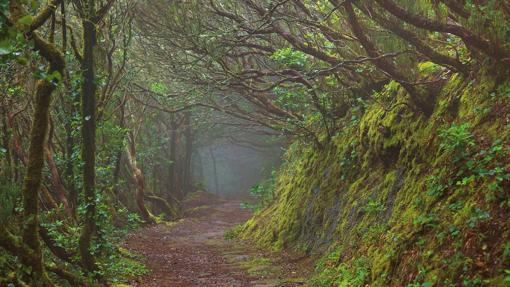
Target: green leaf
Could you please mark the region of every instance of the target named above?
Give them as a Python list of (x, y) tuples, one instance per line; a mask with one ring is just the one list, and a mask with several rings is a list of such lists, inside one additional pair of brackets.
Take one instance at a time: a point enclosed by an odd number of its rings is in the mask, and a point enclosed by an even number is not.
[(59, 73), (61, 72), (55, 71), (52, 74), (52, 81), (54, 80), (59, 82), (62, 81), (62, 75)]
[(12, 47), (9, 41), (4, 41), (0, 42), (0, 56), (2, 56), (7, 55), (12, 53)]
[(28, 26), (32, 24), (33, 21), (33, 17), (31, 15), (27, 15), (23, 17), (18, 20), (18, 23), (22, 25)]
[(2, 56), (10, 54), (11, 52), (10, 50), (4, 47), (0, 47), (0, 56)]

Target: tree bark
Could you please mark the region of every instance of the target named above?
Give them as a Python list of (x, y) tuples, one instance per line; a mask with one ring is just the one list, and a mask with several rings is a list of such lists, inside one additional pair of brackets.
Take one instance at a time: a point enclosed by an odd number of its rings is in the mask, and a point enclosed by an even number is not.
[(48, 165), (51, 175), (52, 183), (54, 191), (57, 193), (59, 201), (63, 204), (65, 210), (69, 216), (73, 216), (73, 212), (68, 200), (67, 192), (65, 187), (62, 182), (61, 178), (54, 160), (53, 158), (53, 154), (52, 150), (48, 147), (46, 147), (46, 161)]
[(409, 30), (407, 30), (398, 22), (384, 17), (378, 13), (369, 5), (359, 7), (367, 16), (371, 16), (378, 24), (392, 32), (415, 47), (421, 53), (431, 61), (435, 63), (449, 68), (466, 75), (470, 72), (469, 67), (456, 59), (442, 54), (436, 51), (420, 39), (418, 35)]
[(94, 14), (95, 4), (95, 0), (87, 0), (87, 11), (85, 11), (85, 16), (82, 20), (83, 32), (83, 60), (81, 64), (83, 76), (82, 97), (82, 149), (83, 171), (83, 186), (84, 204), (86, 205), (83, 229), (79, 241), (79, 246), (82, 264), (85, 269), (90, 272), (97, 270), (97, 268), (94, 257), (90, 249), (93, 236), (96, 231), (96, 226), (95, 217), (96, 211), (95, 178), (96, 128), (96, 93), (97, 87), (95, 81), (95, 73), (94, 48), (96, 44), (96, 30), (95, 23), (91, 20)]
[(181, 216), (181, 212), (179, 208), (180, 206), (180, 202), (176, 199), (172, 197), (171, 200), (170, 198), (171, 203), (164, 199), (153, 194), (149, 194), (145, 196), (146, 199), (151, 201), (170, 217), (170, 219), (174, 220), (180, 217)]
[[(35, 107), (30, 136), (29, 152), (26, 173), (22, 189), (23, 205), (23, 228), (22, 236), (24, 245), (28, 247), (30, 256), (21, 256), (21, 260), (24, 265), (31, 267), (30, 276), (30, 280), (33, 286), (54, 286), (45, 271), (45, 270), (39, 235), (39, 194), (42, 184), (42, 171), (44, 164), (44, 148), (49, 128), (49, 112), (51, 100), (51, 96), (58, 83), (53, 82), (46, 79), (41, 79), (37, 81), (35, 93)], [(34, 47), (49, 64), (47, 70), (48, 74), (60, 73), (62, 76), (65, 65), (65, 61), (63, 55), (59, 52), (55, 46), (39, 37), (34, 31), (37, 27), (27, 30), (27, 35), (34, 43)], [(9, 5), (9, 9), (12, 19), (12, 23), (17, 23), (19, 19), (27, 14), (24, 9), (18, 1), (11, 1)], [(53, 8), (48, 7), (42, 11), (43, 13), (34, 18), (33, 24), (43, 20), (45, 16), (44, 12)]]
[(128, 146), (126, 146), (126, 151), (127, 161), (130, 167), (132, 174), (132, 176), (135, 182), (137, 189), (135, 196), (135, 200), (137, 204), (142, 219), (148, 223), (153, 223), (154, 221), (150, 213), (147, 209), (144, 202), (145, 194), (145, 180), (142, 171), (138, 167), (136, 159), (136, 148), (135, 144), (134, 139), (130, 139)]
[(7, 120), (7, 111), (5, 107), (1, 107), (2, 121), (2, 144), (6, 167), (5, 172), (0, 173), (1, 177), (2, 176), (9, 181), (12, 181), (13, 177), (12, 175), (13, 173), (13, 168), (11, 155), (10, 142), (10, 137), (8, 125)]
[[(426, 93), (423, 93), (410, 83), (406, 77), (398, 71), (394, 64), (389, 61), (385, 58), (380, 58), (381, 55), (375, 45), (367, 36), (365, 31), (359, 22), (352, 5), (350, 2), (346, 2), (344, 6), (351, 29), (353, 33), (361, 44), (368, 56), (379, 59), (372, 60), (376, 66), (402, 85), (408, 92), (413, 106), (418, 110), (428, 114), (432, 113), (434, 103)], [(334, 5), (338, 5), (338, 0), (330, 0)]]

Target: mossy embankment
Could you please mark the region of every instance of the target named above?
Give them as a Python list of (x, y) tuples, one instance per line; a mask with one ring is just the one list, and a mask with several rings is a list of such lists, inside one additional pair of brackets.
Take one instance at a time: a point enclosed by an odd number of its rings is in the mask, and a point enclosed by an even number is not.
[(238, 235), (244, 239), (252, 240), (265, 247), (275, 249), (289, 248), (301, 250), (318, 256), (316, 274), (308, 283), (312, 286), (508, 286), (510, 263), (510, 183), (510, 82), (505, 78), (482, 72), (473, 80), (454, 75), (437, 86), (435, 111), (429, 116), (412, 112), (406, 103), (407, 95), (398, 85), (391, 83), (374, 95), (378, 103), (368, 104), (357, 114), (353, 114), (341, 130), (323, 150), (298, 142), (293, 143), (286, 152), (285, 162), (277, 177), (275, 202), (245, 224)]

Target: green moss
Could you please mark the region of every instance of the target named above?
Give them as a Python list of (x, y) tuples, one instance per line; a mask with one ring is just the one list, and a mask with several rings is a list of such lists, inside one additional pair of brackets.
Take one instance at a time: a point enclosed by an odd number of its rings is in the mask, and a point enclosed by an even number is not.
[[(426, 282), (440, 286), (480, 277), (486, 286), (501, 286), (503, 260), (489, 260), (490, 256), (502, 253), (503, 243), (488, 244), (487, 238), (497, 238), (508, 241), (510, 227), (504, 215), (508, 217), (509, 207), (495, 204), (495, 198), (507, 200), (509, 194), (488, 188), (496, 175), (483, 175), (466, 167), (468, 160), (480, 162), (484, 159), (479, 153), (487, 142), (492, 143), (497, 139), (510, 151), (510, 126), (503, 121), (504, 113), (510, 111), (510, 97), (506, 96), (509, 84), (502, 83), (498, 89), (494, 80), (482, 71), (479, 79), (470, 82), (459, 75), (453, 75), (437, 96), (436, 109), (428, 119), (410, 111), (405, 103), (407, 96), (403, 90), (391, 85), (376, 95), (382, 100), (396, 96), (396, 103), (390, 108), (378, 104), (368, 105), (359, 122), (338, 133), (322, 151), (315, 151), (310, 147), (297, 142), (289, 148), (276, 182), (277, 197), (274, 203), (245, 224), (239, 236), (271, 249), (293, 248), (324, 255), (318, 262), (316, 273), (310, 284), (314, 286), (357, 286), (405, 286), (412, 283), (421, 284)], [(438, 135), (441, 128), (468, 122), (476, 144), (470, 148), (467, 159), (454, 161), (452, 154), (440, 149), (441, 139)], [(485, 170), (495, 170), (495, 166), (510, 168), (503, 156), (494, 156), (486, 166)], [(474, 265), (482, 254), (489, 272), (483, 272)], [(458, 184), (469, 176), (474, 177), (468, 184)], [(488, 226), (498, 226), (496, 231)], [(474, 239), (472, 233), (481, 235)], [(492, 211), (487, 218), (486, 210)]]
[(227, 230), (224, 234), (224, 238), (228, 240), (231, 240), (239, 236), (240, 232), (242, 232), (243, 226), (244, 225), (236, 225), (236, 226), (232, 228)]

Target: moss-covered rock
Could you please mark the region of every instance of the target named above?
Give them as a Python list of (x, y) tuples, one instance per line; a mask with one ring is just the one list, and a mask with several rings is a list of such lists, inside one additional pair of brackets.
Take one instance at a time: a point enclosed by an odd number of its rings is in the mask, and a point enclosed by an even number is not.
[[(276, 185), (277, 198), (273, 204), (258, 214), (243, 226), (239, 237), (257, 242), (261, 246), (274, 249), (293, 248), (322, 256), (317, 265), (316, 275), (309, 283), (313, 286), (508, 286), (508, 270), (510, 266), (510, 181), (510, 84), (482, 71), (475, 81), (455, 75), (445, 82), (437, 96), (436, 108), (432, 115), (426, 116), (412, 112), (406, 103), (407, 94), (390, 82), (376, 97), (396, 99), (390, 106), (383, 106), (379, 102), (368, 105), (361, 119), (340, 131), (322, 151), (298, 142), (289, 147), (284, 164), (279, 172)], [(463, 141), (466, 136), (474, 142), (464, 145), (462, 152), (449, 145), (448, 135), (454, 141)], [(469, 129), (459, 130), (459, 124), (468, 124)]]

